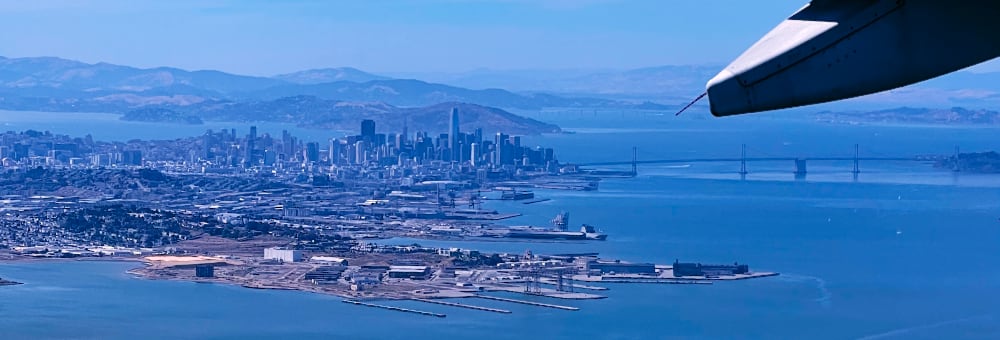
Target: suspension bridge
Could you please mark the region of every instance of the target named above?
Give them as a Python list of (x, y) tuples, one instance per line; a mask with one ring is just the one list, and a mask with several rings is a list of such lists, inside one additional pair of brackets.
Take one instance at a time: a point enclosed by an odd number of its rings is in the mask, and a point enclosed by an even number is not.
[[(803, 175), (807, 173), (807, 163), (811, 161), (853, 161), (852, 173), (857, 174), (861, 172), (860, 164), (864, 161), (903, 161), (926, 162), (940, 160), (947, 156), (883, 156), (875, 157), (869, 156), (861, 157), (859, 145), (855, 143), (853, 156), (822, 156), (802, 157), (780, 156), (748, 157), (746, 144), (742, 144), (740, 157), (704, 158), (637, 159), (637, 148), (632, 147), (632, 159), (625, 161), (611, 161), (580, 163), (576, 165), (585, 167), (631, 165), (633, 174), (637, 173), (637, 165), (660, 164), (684, 164), (718, 162), (725, 162), (740, 163), (740, 174), (749, 174), (747, 163), (754, 162), (768, 162), (791, 161), (795, 167), (795, 173)], [(956, 146), (955, 155), (959, 153)]]

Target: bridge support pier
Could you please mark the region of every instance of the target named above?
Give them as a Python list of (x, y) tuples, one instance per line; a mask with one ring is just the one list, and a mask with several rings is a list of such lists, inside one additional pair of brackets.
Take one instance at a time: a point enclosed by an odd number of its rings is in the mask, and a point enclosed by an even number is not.
[(742, 144), (741, 149), (741, 168), (739, 172), (740, 176), (741, 174), (741, 179), (745, 179), (745, 178), (748, 173), (746, 165), (746, 144)]
[(959, 146), (955, 146), (955, 151), (953, 168), (952, 171), (955, 172), (960, 172), (961, 170), (960, 159), (961, 161), (960, 155), (960, 151)]
[(636, 177), (637, 175), (637, 149), (634, 145), (632, 148), (632, 152), (631, 171), (632, 177)]
[(855, 151), (853, 161), (853, 168), (852, 172), (855, 177), (856, 178), (860, 172), (859, 161), (860, 160), (859, 153), (859, 144), (855, 144)]
[(807, 163), (806, 159), (800, 158), (794, 160), (795, 167), (795, 171), (794, 173), (796, 178), (803, 178), (806, 176), (807, 172)]

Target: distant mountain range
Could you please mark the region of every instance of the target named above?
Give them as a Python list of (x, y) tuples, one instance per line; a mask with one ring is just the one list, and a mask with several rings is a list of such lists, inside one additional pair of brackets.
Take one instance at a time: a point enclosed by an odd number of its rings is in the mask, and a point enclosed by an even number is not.
[(96, 110), (107, 112), (123, 112), (150, 105), (165, 105), (184, 106), (202, 102), (259, 100), (301, 95), (311, 95), (326, 99), (345, 101), (378, 101), (397, 106), (426, 106), (451, 101), (472, 103), (503, 108), (538, 109), (549, 107), (623, 108), (650, 107), (668, 110), (670, 106), (649, 103), (595, 98), (567, 97), (545, 94), (521, 94), (499, 89), (475, 90), (409, 79), (391, 79), (351, 68), (319, 69), (280, 75), (271, 78), (237, 75), (213, 70), (189, 71), (166, 67), (144, 69), (103, 63), (92, 64), (51, 57), (29, 58), (0, 58), (0, 109), (73, 111)]
[[(705, 91), (706, 82), (723, 69), (724, 65), (680, 65), (676, 66), (661, 66), (624, 70), (520, 70), (510, 71), (482, 69), (458, 73), (401, 73), (392, 75), (413, 77), (427, 81), (469, 88), (502, 88), (517, 92), (549, 93), (555, 95), (635, 101), (648, 101), (676, 105), (683, 104)], [(959, 71), (910, 86), (880, 93), (821, 105), (821, 110), (861, 110), (886, 109), (904, 106), (931, 107), (1000, 107), (1000, 72), (979, 73), (967, 71)]]
[(377, 80), (386, 80), (390, 78), (372, 74), (350, 67), (342, 67), (338, 68), (334, 68), (314, 69), (279, 75), (272, 77), (289, 83), (300, 84), (315, 84), (346, 81), (347, 82), (365, 82)]
[(189, 71), (167, 67), (143, 69), (104, 63), (89, 64), (77, 61), (51, 57), (23, 58), (8, 58), (0, 57), (0, 87), (6, 96), (22, 93), (32, 95), (41, 95), (49, 91), (61, 96), (80, 95), (91, 93), (103, 94), (124, 92), (139, 93), (152, 90), (162, 93), (214, 95), (236, 91), (255, 90), (285, 84), (282, 80), (268, 78), (236, 75), (213, 70)]
[(537, 92), (606, 98), (618, 98), (636, 100), (648, 100), (671, 103), (677, 101), (689, 100), (704, 91), (705, 83), (722, 69), (722, 65), (681, 65), (679, 66), (662, 66), (625, 70), (516, 70), (512, 71), (483, 69), (460, 73), (403, 73), (398, 75), (417, 78), (429, 81), (471, 88), (502, 88), (514, 91), (527, 92)]
[(560, 131), (559, 127), (512, 114), (499, 108), (538, 109), (553, 107), (669, 110), (670, 106), (647, 102), (533, 93), (516, 93), (500, 89), (470, 89), (409, 79), (394, 79), (351, 68), (314, 69), (269, 77), (244, 76), (211, 70), (191, 71), (168, 67), (140, 68), (103, 63), (92, 64), (52, 57), (26, 58), (0, 58), (0, 109), (18, 110), (121, 113), (126, 120), (197, 124), (207, 121), (266, 121), (293, 122), (304, 126), (354, 129), (362, 118), (377, 118), (384, 127), (401, 129), (404, 116), (412, 128), (432, 132), (445, 131), (446, 114), (453, 107), (461, 108), (463, 128), (526, 134)]
[(418, 80), (402, 79), (387, 79), (385, 80), (374, 80), (362, 83), (342, 81), (328, 83), (284, 85), (233, 94), (236, 98), (249, 99), (271, 99), (299, 95), (308, 95), (328, 99), (351, 101), (383, 102), (399, 106), (424, 106), (444, 102), (466, 102), (489, 106), (530, 110), (554, 107), (591, 108), (633, 108), (648, 107), (652, 109), (668, 110), (673, 107), (659, 104), (628, 102), (608, 99), (581, 97), (569, 97), (538, 93), (519, 94), (499, 89), (474, 90), (446, 85), (430, 83)]
[[(536, 110), (544, 108), (579, 108), (672, 111), (704, 91), (705, 82), (721, 69), (721, 65), (652, 67), (629, 70), (537, 70), (503, 71), (484, 69), (458, 73), (404, 73), (379, 75), (348, 67), (315, 69), (267, 77), (238, 75), (212, 70), (190, 71), (170, 67), (140, 68), (103, 63), (92, 64), (52, 57), (26, 58), (0, 58), (0, 109), (15, 110), (132, 113), (131, 119), (148, 120), (160, 117), (173, 122), (198, 122), (193, 117), (202, 120), (238, 119), (252, 120), (260, 114), (250, 114), (238, 117), (228, 112), (231, 108), (264, 109), (286, 112), (302, 110), (297, 122), (322, 123), (332, 126), (330, 109), (321, 105), (356, 106), (372, 115), (380, 114), (379, 106), (391, 107), (394, 115), (410, 108), (417, 110), (445, 103), (465, 103), (504, 109)], [(818, 110), (829, 110), (816, 116), (829, 120), (851, 120), (920, 121), (953, 124), (962, 122), (980, 124), (992, 119), (992, 110), (957, 109), (961, 107), (1000, 107), (1000, 73), (974, 73), (962, 71), (904, 88), (820, 106)], [(921, 107), (952, 107), (956, 109), (899, 109), (900, 106)], [(287, 116), (274, 116), (267, 119), (291, 119)], [(550, 127), (539, 126), (536, 130), (546, 130)]]

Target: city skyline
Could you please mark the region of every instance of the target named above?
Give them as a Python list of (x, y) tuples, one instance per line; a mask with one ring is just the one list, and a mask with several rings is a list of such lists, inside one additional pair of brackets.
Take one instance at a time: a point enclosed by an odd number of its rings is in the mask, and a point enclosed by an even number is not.
[(233, 127), (218, 130), (208, 129), (203, 135), (173, 140), (133, 140), (126, 143), (94, 140), (90, 135), (76, 137), (55, 133), (30, 130), (19, 132), (10, 131), (0, 134), (0, 166), (77, 166), (145, 166), (156, 164), (177, 170), (194, 168), (247, 169), (262, 167), (294, 168), (296, 163), (307, 169), (314, 165), (378, 167), (419, 165), (435, 161), (479, 167), (485, 165), (493, 170), (536, 169), (551, 172), (559, 167), (553, 148), (529, 147), (521, 145), (521, 136), (497, 132), (492, 141), (487, 139), (481, 127), (467, 133), (461, 131), (458, 124), (460, 112), (456, 106), (441, 116), (450, 122), (448, 134), (418, 131), (409, 136), (405, 124), (402, 133), (390, 132), (379, 133), (376, 119), (363, 119), (357, 133), (330, 138), (326, 146), (318, 141), (301, 139), (283, 129), (280, 138), (267, 133), (258, 134), (257, 125), (249, 126), (244, 136)]

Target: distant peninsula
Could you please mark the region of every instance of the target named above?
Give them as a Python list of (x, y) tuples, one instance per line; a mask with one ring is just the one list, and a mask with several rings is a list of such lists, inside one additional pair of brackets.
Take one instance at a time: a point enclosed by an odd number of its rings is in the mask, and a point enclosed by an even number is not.
[(185, 115), (169, 109), (163, 108), (143, 108), (126, 112), (120, 119), (128, 121), (155, 122), (176, 123), (194, 125), (200, 125), (204, 123), (201, 118), (191, 115)]
[(381, 102), (353, 102), (324, 99), (313, 96), (293, 96), (270, 100), (248, 101), (212, 101), (189, 105), (165, 105), (149, 106), (125, 112), (120, 119), (130, 121), (155, 122), (202, 125), (204, 121), (229, 122), (266, 122), (293, 123), (301, 127), (340, 130), (356, 130), (362, 120), (371, 119), (379, 122), (380, 127), (392, 131), (402, 131), (404, 126), (414, 131), (425, 131), (434, 133), (447, 131), (448, 115), (454, 107), (459, 110), (461, 129), (471, 131), (481, 128), (487, 133), (503, 132), (524, 135), (562, 132), (559, 126), (514, 114), (501, 109), (468, 103), (448, 102), (423, 107), (399, 107)]
[(392, 131), (402, 131), (404, 125), (412, 131), (445, 132), (448, 128), (447, 116), (454, 107), (459, 110), (461, 129), (471, 132), (480, 127), (487, 133), (503, 132), (526, 135), (561, 132), (560, 128), (556, 125), (517, 115), (501, 109), (474, 104), (457, 102), (447, 102), (434, 105), (418, 107), (399, 107), (380, 102), (352, 102), (323, 99), (313, 96), (293, 96), (272, 100), (241, 102), (213, 102), (172, 108), (182, 115), (194, 116), (207, 121), (233, 121), (292, 122), (307, 128), (318, 128), (342, 130), (356, 130), (362, 120), (371, 119), (383, 124), (379, 127)]
[(18, 285), (23, 283), (12, 281), (6, 280), (2, 278), (0, 278), (0, 286)]
[(973, 173), (989, 173), (991, 174), (1000, 173), (1000, 154), (994, 151), (989, 152), (967, 153), (963, 153), (939, 160), (935, 163), (935, 167)]
[(942, 109), (901, 107), (892, 109), (873, 111), (853, 111), (843, 112), (825, 111), (814, 114), (817, 121), (851, 124), (910, 124), (933, 125), (1000, 125), (1000, 112), (989, 110), (976, 110), (957, 107)]

